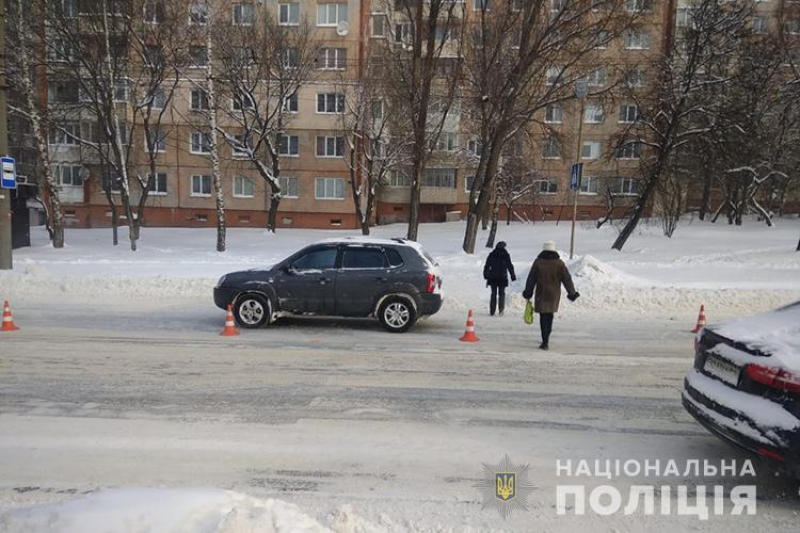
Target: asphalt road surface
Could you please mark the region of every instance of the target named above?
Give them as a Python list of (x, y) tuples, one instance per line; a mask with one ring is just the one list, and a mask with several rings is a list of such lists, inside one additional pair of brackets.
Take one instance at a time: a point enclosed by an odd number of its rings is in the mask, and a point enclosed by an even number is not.
[[(655, 317), (588, 316), (557, 319), (550, 352), (539, 352), (535, 327), (526, 326), (518, 315), (493, 318), (477, 313), (478, 343), (459, 343), (465, 316), (448, 310), (402, 335), (387, 334), (371, 321), (291, 320), (229, 338), (218, 336), (225, 315), (204, 302), (182, 302), (81, 306), (56, 301), (19, 304), (14, 310), (20, 331), (0, 335), (0, 510), (69, 498), (100, 488), (126, 486), (214, 486), (292, 502), (322, 521), (342, 505), (388, 531), (642, 531), (797, 531), (797, 485), (757, 463), (758, 477), (711, 479), (693, 475), (665, 478), (566, 478), (555, 475), (558, 460), (676, 460), (743, 461), (747, 458), (707, 433), (680, 406), (681, 381), (692, 360), (692, 339), (686, 324)], [(622, 493), (633, 485), (757, 485), (758, 503), (756, 516), (712, 516), (707, 522), (692, 516), (613, 515), (608, 517), (556, 513), (556, 484), (617, 486)], [(482, 509), (482, 495), (475, 486), (483, 479), (483, 463), (497, 463), (507, 454), (513, 463), (529, 465), (528, 511), (515, 511), (505, 521), (494, 510)]]

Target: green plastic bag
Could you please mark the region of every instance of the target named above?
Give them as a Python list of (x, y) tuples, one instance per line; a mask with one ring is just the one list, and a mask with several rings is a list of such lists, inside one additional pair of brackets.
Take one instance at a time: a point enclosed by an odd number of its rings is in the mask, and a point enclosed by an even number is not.
[(534, 323), (534, 308), (531, 300), (527, 301), (524, 313), (524, 319), (525, 323), (529, 325)]

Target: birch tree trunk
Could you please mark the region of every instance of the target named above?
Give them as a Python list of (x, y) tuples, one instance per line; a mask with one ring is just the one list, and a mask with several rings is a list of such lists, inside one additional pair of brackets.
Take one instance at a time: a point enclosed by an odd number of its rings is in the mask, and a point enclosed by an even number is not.
[(225, 204), (220, 165), (218, 132), (217, 101), (213, 67), (213, 38), (209, 31), (206, 37), (206, 50), (208, 61), (206, 87), (209, 104), (209, 124), (210, 130), (209, 134), (212, 170), (212, 178), (214, 186), (217, 236), (216, 241), (216, 251), (221, 252), (226, 251), (226, 233)]

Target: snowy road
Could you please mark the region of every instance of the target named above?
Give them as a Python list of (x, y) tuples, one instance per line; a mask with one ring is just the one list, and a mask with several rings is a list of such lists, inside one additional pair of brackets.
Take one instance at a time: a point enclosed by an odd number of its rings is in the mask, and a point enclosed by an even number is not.
[[(625, 316), (564, 317), (558, 321), (549, 354), (534, 349), (535, 332), (515, 315), (497, 319), (478, 314), (479, 344), (459, 343), (465, 317), (450, 309), (401, 336), (386, 334), (373, 322), (316, 320), (287, 322), (232, 338), (218, 337), (223, 316), (205, 301), (75, 307), (49, 302), (46, 308), (31, 301), (16, 306), (15, 315), (23, 329), (0, 340), (0, 508), (65, 498), (104, 486), (213, 486), (290, 501), (324, 523), (345, 513), (353, 526), (361, 519), (384, 531), (584, 531), (588, 530), (649, 531), (796, 531), (797, 487), (772, 477), (759, 467), (757, 517), (714, 517), (702, 523), (696, 517), (594, 516), (556, 516), (555, 485), (576, 481), (556, 478), (556, 460), (603, 459), (719, 460), (743, 457), (696, 425), (679, 405), (682, 379), (691, 362), (691, 337), (684, 322)], [(530, 509), (504, 521), (492, 510), (481, 510), (481, 496), (473, 485), (481, 479), (482, 463), (497, 463), (505, 453), (516, 463), (530, 463), (534, 489), (529, 499)], [(716, 484), (713, 480), (689, 476), (669, 479), (614, 479), (610, 484)], [(589, 478), (590, 487), (610, 481)]]

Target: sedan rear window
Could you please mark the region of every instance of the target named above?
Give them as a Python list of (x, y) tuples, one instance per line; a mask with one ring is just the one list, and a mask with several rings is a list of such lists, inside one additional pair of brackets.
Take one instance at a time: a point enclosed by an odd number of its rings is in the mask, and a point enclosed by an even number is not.
[(383, 252), (379, 249), (371, 248), (346, 248), (343, 253), (342, 268), (347, 269), (378, 269), (385, 268), (385, 261)]

